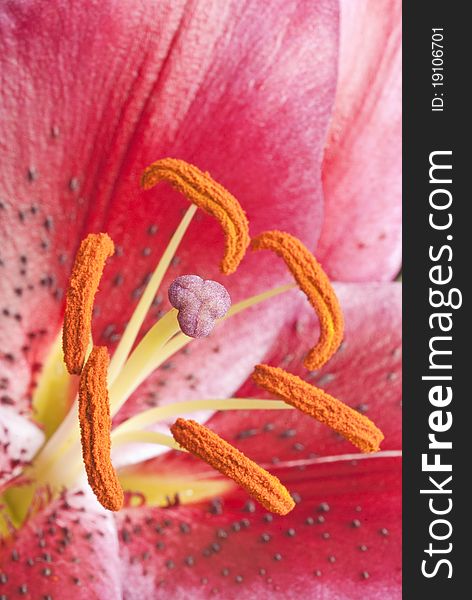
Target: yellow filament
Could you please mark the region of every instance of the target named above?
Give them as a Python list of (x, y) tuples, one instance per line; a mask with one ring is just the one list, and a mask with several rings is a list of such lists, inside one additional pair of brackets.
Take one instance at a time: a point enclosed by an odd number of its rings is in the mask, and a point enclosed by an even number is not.
[(126, 363), (120, 374), (110, 389), (110, 408), (112, 416), (116, 414), (126, 400), (133, 392), (152, 372), (155, 368), (155, 355), (158, 354), (164, 345), (180, 328), (177, 319), (178, 310), (172, 309), (161, 318), (149, 331), (143, 338)]
[(165, 434), (158, 432), (140, 430), (136, 431), (131, 430), (129, 431), (123, 431), (119, 432), (113, 431), (111, 437), (114, 448), (124, 444), (133, 442), (140, 443), (149, 443), (164, 446), (176, 450), (182, 451), (182, 449), (176, 441), (171, 437)]
[(175, 416), (200, 411), (254, 410), (293, 410), (293, 408), (284, 402), (277, 400), (267, 400), (248, 398), (231, 398), (227, 399), (208, 399), (187, 401), (149, 409), (142, 412), (134, 416), (123, 422), (114, 429), (112, 436), (121, 434), (131, 430), (137, 430), (146, 427)]
[(108, 376), (109, 386), (113, 383), (117, 377), (127, 358), (136, 339), (158, 289), (177, 249), (189, 226), (198, 207), (192, 205), (188, 209), (165, 250), (130, 320), (114, 353), (110, 364)]

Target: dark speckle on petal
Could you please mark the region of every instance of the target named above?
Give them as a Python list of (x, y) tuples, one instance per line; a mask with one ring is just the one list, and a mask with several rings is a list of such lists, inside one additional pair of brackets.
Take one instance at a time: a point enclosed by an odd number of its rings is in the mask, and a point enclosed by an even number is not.
[(288, 537), (293, 537), (297, 534), (296, 533), (295, 529), (291, 528), (289, 528), (286, 533)]
[(361, 522), (357, 519), (354, 519), (351, 524), (353, 528), (359, 528), (361, 526)]
[(281, 561), (282, 559), (282, 555), (280, 553), (276, 553), (273, 557), (274, 560), (277, 561)]
[(69, 181), (69, 187), (70, 191), (74, 192), (78, 190), (80, 186), (80, 182), (78, 178), (76, 177), (71, 177), (71, 179)]
[(35, 167), (31, 166), (30, 166), (27, 171), (27, 177), (30, 182), (31, 182), (35, 181), (38, 177), (38, 173)]

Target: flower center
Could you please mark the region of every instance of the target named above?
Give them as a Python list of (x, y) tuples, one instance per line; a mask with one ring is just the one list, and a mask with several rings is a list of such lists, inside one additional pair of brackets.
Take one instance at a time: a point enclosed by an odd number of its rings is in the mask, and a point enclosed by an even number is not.
[[(80, 245), (68, 288), (63, 330), (64, 361), (71, 376), (69, 384), (79, 377), (78, 396), (60, 425), (53, 431), (24, 477), (31, 482), (29, 492), (20, 496), (19, 488), (7, 491), (6, 498), (10, 506), (16, 506), (9, 519), (19, 525), (27, 515), (38, 489), (46, 488), (50, 496), (75, 483), (83, 470), (78, 449), (80, 443), (88, 481), (98, 500), (108, 510), (119, 510), (123, 504), (124, 495), (119, 475), (112, 466), (111, 448), (133, 441), (152, 443), (190, 452), (244, 488), (267, 509), (280, 514), (288, 513), (295, 505), (288, 491), (276, 477), (267, 472), (205, 426), (179, 417), (170, 428), (173, 437), (146, 429), (166, 418), (197, 410), (297, 409), (324, 423), (348, 439), (363, 452), (377, 451), (383, 435), (370, 420), (329, 395), (284, 370), (266, 365), (257, 365), (252, 378), (257, 384), (282, 400), (232, 399), (192, 401), (146, 410), (128, 419), (111, 431), (111, 420), (138, 386), (158, 367), (195, 337), (208, 335), (216, 323), (295, 286), (289, 285), (252, 297), (231, 307), (228, 294), (222, 285), (193, 275), (180, 276), (169, 288), (169, 298), (173, 308), (151, 327), (132, 352), (133, 347), (165, 273), (197, 209), (203, 210), (218, 220), (225, 234), (225, 250), (220, 269), (225, 275), (236, 271), (250, 243), (249, 226), (243, 210), (235, 198), (209, 175), (182, 161), (168, 158), (154, 163), (143, 172), (142, 185), (147, 189), (164, 180), (181, 192), (192, 203), (166, 249), (139, 302), (110, 361), (107, 348), (94, 346), (91, 334), (91, 322), (94, 299), (107, 258), (115, 252), (113, 242), (106, 233), (90, 234)], [(306, 357), (305, 366), (311, 370), (322, 367), (338, 349), (343, 337), (343, 318), (339, 304), (329, 280), (316, 260), (300, 241), (287, 233), (272, 230), (252, 239), (253, 250), (268, 249), (280, 256), (316, 311), (320, 324), (320, 339)]]

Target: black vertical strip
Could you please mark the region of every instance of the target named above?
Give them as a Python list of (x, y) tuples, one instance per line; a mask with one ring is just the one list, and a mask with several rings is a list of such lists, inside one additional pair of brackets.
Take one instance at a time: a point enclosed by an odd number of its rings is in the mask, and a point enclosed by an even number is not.
[[(467, 3), (431, 0), (427, 2), (405, 1), (403, 10), (404, 36), (403, 90), (404, 280), (404, 481), (403, 547), (404, 567), (403, 598), (408, 599), (452, 599), (470, 597), (467, 579), (472, 573), (472, 564), (469, 540), (472, 535), (472, 524), (465, 509), (472, 510), (472, 494), (469, 485), (472, 455), (472, 432), (467, 418), (472, 400), (471, 388), (466, 388), (466, 373), (472, 373), (471, 327), (466, 315), (469, 301), (466, 285), (472, 275), (470, 266), (472, 231), (466, 232), (472, 222), (471, 96), (472, 25), (466, 14)], [(451, 292), (454, 305), (463, 294), (462, 308), (430, 306), (429, 289), (442, 291), (446, 299)], [(452, 355), (436, 355), (434, 362), (452, 368), (430, 369), (430, 340), (436, 336), (451, 336), (452, 340), (435, 340), (433, 348), (452, 351)], [(452, 151), (452, 155), (436, 154), (432, 160), (453, 168), (433, 171), (433, 179), (452, 179), (452, 183), (430, 183), (429, 171), (431, 152)], [(422, 468), (422, 454), (428, 454), (427, 463), (434, 463), (436, 453), (441, 464), (452, 466), (452, 471), (425, 472)], [(452, 449), (430, 449), (428, 434), (434, 434), (437, 441), (452, 442)], [(430, 207), (430, 196), (433, 192), (433, 203), (446, 204), (450, 194), (453, 200), (449, 209), (440, 210)], [(431, 317), (435, 313), (445, 314), (441, 321), (443, 327), (452, 322), (451, 332), (440, 331), (439, 318)], [(429, 222), (430, 213), (435, 224), (444, 225), (452, 218), (451, 227), (442, 230), (434, 229)], [(430, 400), (430, 389), (442, 385), (433, 397), (444, 406), (433, 406)], [(433, 86), (433, 73), (443, 74), (443, 85)], [(422, 376), (450, 376), (453, 380), (422, 380)], [(432, 70), (441, 66), (440, 55), (440, 47), (431, 45), (434, 40), (443, 47), (442, 70)], [(430, 278), (446, 280), (452, 272), (450, 283), (433, 283)], [(446, 406), (447, 385), (451, 388), (452, 401)], [(432, 513), (432, 509), (449, 512), (441, 515)], [(421, 495), (421, 489), (438, 491)], [(440, 304), (440, 295), (436, 294), (432, 300)], [(434, 428), (444, 428), (444, 432), (435, 432)], [(446, 428), (452, 416), (452, 426)], [(452, 481), (444, 483), (451, 475)]]

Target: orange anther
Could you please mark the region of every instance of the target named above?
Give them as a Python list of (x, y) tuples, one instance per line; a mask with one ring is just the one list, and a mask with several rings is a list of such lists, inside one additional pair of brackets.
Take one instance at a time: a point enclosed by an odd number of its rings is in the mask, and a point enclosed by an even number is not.
[(287, 490), (276, 477), (266, 471), (212, 431), (194, 421), (179, 418), (170, 429), (175, 439), (180, 445), (224, 475), (232, 479), (268, 510), (277, 514), (284, 515), (291, 511), (295, 505), (294, 501)]
[(279, 397), (292, 406), (325, 424), (348, 440), (365, 453), (378, 451), (381, 442), (384, 438), (383, 434), (371, 420), (322, 390), (311, 385), (300, 378), (279, 368), (266, 365), (257, 365), (252, 377), (256, 384)]
[(267, 249), (272, 250), (284, 260), (300, 288), (306, 295), (318, 315), (320, 326), (320, 335), (317, 345), (311, 349), (305, 359), (304, 363), (307, 369), (314, 370), (319, 368), (327, 362), (337, 350), (343, 338), (344, 322), (340, 306), (330, 281), (310, 251), (296, 238), (288, 233), (277, 231), (268, 231), (261, 234), (252, 240), (252, 246), (254, 250)]
[(89, 483), (97, 498), (102, 505), (110, 511), (119, 511), (123, 507), (124, 494), (115, 471), (111, 462), (111, 442), (110, 438), (111, 424), (109, 401), (107, 386), (107, 373), (109, 362), (108, 351), (106, 347), (94, 347), (82, 371), (79, 388), (79, 419), (81, 431), (83, 458)]
[(90, 338), (92, 311), (95, 295), (102, 275), (105, 262), (114, 252), (114, 243), (106, 233), (90, 234), (82, 241), (76, 256), (67, 292), (63, 331), (63, 343), (64, 359), (69, 373), (77, 375), (81, 372)]
[(203, 172), (193, 165), (179, 159), (165, 158), (154, 163), (147, 167), (143, 173), (141, 182), (144, 189), (150, 189), (161, 181), (165, 181), (180, 192), (191, 202), (218, 220), (225, 234), (225, 253), (220, 268), (223, 273), (229, 274), (234, 272), (243, 258), (250, 242), (247, 218), (241, 206), (234, 196), (227, 191), (223, 186), (212, 179), (209, 173)]

